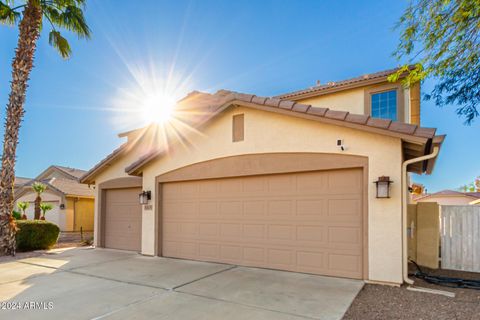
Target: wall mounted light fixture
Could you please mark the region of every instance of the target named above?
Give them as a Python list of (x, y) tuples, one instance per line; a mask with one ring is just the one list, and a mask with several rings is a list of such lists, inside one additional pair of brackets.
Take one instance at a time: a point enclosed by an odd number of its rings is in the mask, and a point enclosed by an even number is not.
[(376, 198), (390, 198), (390, 184), (394, 183), (392, 182), (388, 176), (380, 176), (377, 181), (373, 182), (376, 184)]
[(144, 205), (148, 204), (148, 201), (151, 200), (151, 191), (141, 191), (143, 192), (139, 194), (139, 200), (140, 204)]

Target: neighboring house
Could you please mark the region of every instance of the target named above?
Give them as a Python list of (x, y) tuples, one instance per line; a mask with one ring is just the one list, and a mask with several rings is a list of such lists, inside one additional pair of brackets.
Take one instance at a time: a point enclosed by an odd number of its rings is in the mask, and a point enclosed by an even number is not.
[(23, 186), (24, 184), (28, 183), (31, 179), (32, 178), (19, 177), (15, 177), (14, 186), (15, 193), (17, 193), (17, 190)]
[(442, 191), (434, 193), (415, 196), (412, 199), (414, 203), (423, 202), (436, 202), (441, 205), (467, 205), (480, 204), (480, 192), (462, 192), (450, 190), (442, 190)]
[(15, 208), (17, 208), (16, 203), (26, 201), (30, 203), (27, 213), (28, 219), (34, 219), (34, 203), (36, 195), (31, 186), (36, 181), (43, 183), (47, 186), (47, 190), (41, 195), (42, 201), (53, 205), (53, 210), (46, 212), (46, 220), (54, 223), (59, 226), (61, 231), (93, 231), (94, 223), (94, 190), (86, 184), (82, 184), (78, 180), (86, 171), (62, 166), (52, 165), (35, 178), (27, 181), (17, 188), (15, 192)]
[[(436, 129), (419, 127), (420, 102), (418, 86), (411, 89), (387, 82), (387, 76), (396, 70), (391, 70), (270, 98), (221, 90), (214, 94), (194, 92), (178, 102), (175, 120), (162, 131), (154, 125), (120, 134), (128, 140), (82, 177), (81, 182), (96, 185), (95, 245), (104, 247), (137, 251), (143, 254), (219, 262), (361, 279), (386, 283), (402, 283), (406, 264), (406, 228), (402, 228), (403, 210), (406, 206), (407, 186), (402, 184), (409, 172), (431, 174), (436, 157), (409, 164), (405, 173), (402, 168), (404, 161), (430, 154), (442, 144), (444, 136), (435, 136)], [(389, 176), (392, 181), (389, 198), (376, 198), (376, 182), (380, 176)], [(147, 205), (139, 205), (139, 193), (152, 193)]]

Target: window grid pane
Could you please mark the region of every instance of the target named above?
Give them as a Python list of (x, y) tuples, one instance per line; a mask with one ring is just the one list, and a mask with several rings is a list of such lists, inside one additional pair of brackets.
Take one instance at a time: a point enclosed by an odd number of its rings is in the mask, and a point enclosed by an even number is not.
[(390, 91), (373, 94), (371, 96), (371, 107), (372, 117), (387, 119), (390, 119), (396, 121), (397, 119), (397, 93), (395, 89)]

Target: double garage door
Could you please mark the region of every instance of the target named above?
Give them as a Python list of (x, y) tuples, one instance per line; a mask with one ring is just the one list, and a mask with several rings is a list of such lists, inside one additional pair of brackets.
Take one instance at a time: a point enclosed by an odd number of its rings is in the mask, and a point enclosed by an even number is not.
[(162, 215), (163, 220), (159, 236), (162, 241), (162, 256), (243, 265), (362, 279), (363, 275), (363, 238), (362, 197), (363, 192), (362, 169), (348, 169), (323, 171), (230, 178), (163, 183)]

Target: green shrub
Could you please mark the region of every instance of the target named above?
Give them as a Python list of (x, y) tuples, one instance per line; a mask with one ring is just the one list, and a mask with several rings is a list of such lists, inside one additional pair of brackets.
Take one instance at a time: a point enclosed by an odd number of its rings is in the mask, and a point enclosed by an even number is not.
[(13, 218), (17, 220), (20, 220), (22, 218), (22, 214), (14, 210), (13, 209), (12, 214)]
[(19, 229), (16, 235), (17, 249), (20, 251), (27, 251), (45, 249), (49, 249), (56, 244), (60, 230), (56, 224), (42, 220), (17, 220), (16, 222)]

